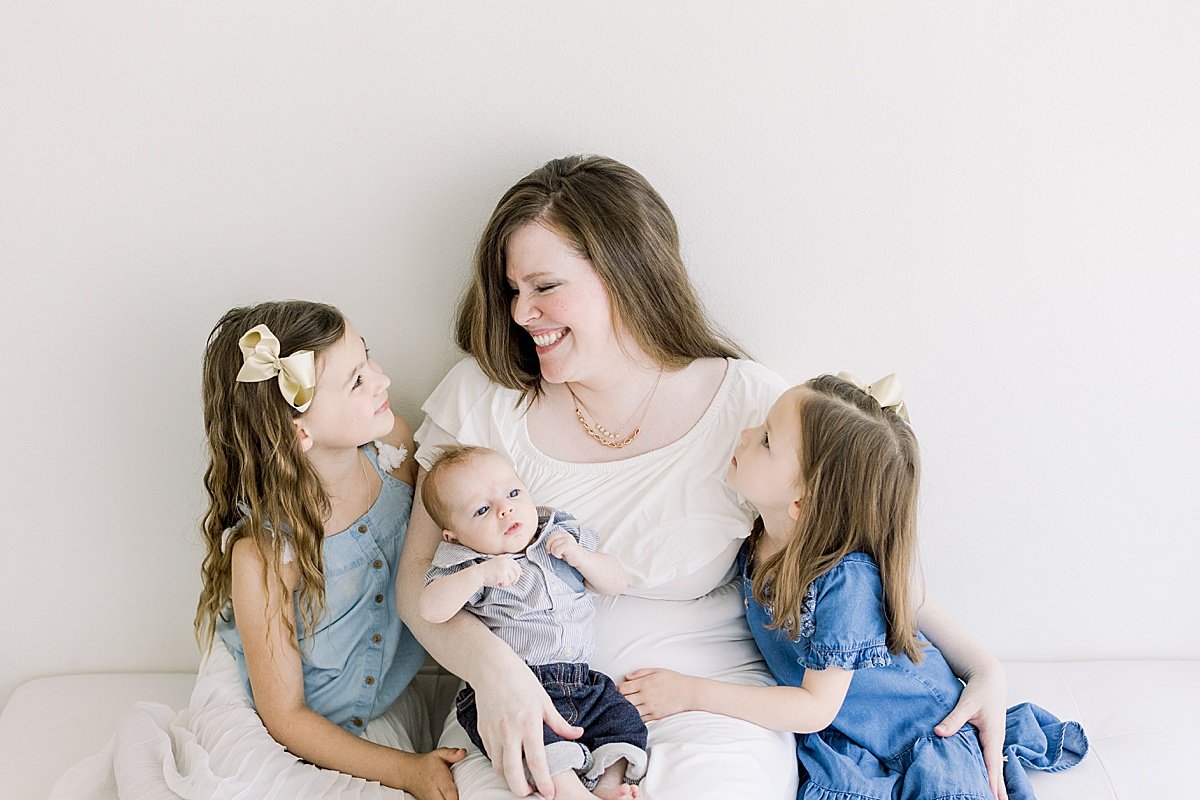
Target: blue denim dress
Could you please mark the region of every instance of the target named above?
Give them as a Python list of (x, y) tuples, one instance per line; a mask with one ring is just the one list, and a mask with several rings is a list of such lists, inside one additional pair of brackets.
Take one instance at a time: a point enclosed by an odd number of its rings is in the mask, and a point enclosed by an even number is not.
[[(379, 496), (367, 512), (344, 531), (324, 538), (323, 553), (327, 608), (311, 631), (305, 631), (297, 608), (295, 619), (302, 663), (306, 703), (310, 708), (351, 732), (361, 735), (367, 722), (387, 710), (403, 692), (424, 661), (425, 652), (397, 615), (395, 596), (396, 573), (413, 501), (413, 488), (380, 469), (374, 448), (367, 445), (364, 449), (383, 480)], [(217, 633), (236, 661), (247, 695), (253, 704), (243, 648), (230, 604), (217, 621)]]
[[(867, 553), (852, 553), (814, 581), (805, 594), (798, 628), (791, 637), (784, 629), (769, 630), (772, 610), (758, 603), (753, 596), (746, 545), (738, 558), (747, 620), (761, 652), (779, 684), (800, 687), (806, 669), (839, 668), (855, 672), (844, 703), (830, 727), (817, 733), (796, 735), (801, 781), (798, 797), (807, 800), (921, 800), (937, 798), (992, 800), (976, 729), (967, 724), (956, 735), (941, 739), (932, 730), (955, 706), (963, 688), (938, 650), (921, 635), (923, 658), (920, 664), (888, 651), (882, 582), (875, 562)], [(1031, 800), (1034, 795), (1021, 765), (1051, 771), (1066, 769), (1082, 759), (1088, 744), (1078, 723), (1063, 723), (1038, 707), (1024, 703), (1009, 710), (1005, 749), (1008, 759), (1004, 777), (1011, 800)]]

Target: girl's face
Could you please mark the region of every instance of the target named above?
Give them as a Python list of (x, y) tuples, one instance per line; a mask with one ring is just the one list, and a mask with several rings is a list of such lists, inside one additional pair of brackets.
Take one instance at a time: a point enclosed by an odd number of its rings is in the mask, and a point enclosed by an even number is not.
[(303, 449), (317, 448), (332, 449), (355, 447), (390, 433), (396, 420), (390, 408), (387, 390), (391, 383), (377, 363), (369, 358), (365, 343), (348, 320), (343, 338), (317, 357), (317, 383), (311, 407), (296, 420)]
[[(506, 248), (507, 280), (512, 293), (511, 312), (513, 319), (534, 341), (543, 379), (550, 383), (585, 381), (600, 368), (611, 365), (628, 351), (628, 335), (613, 328), (608, 293), (589, 260), (580, 255), (556, 233), (534, 221), (518, 229), (511, 237)], [(626, 350), (622, 352), (621, 339), (626, 340)]]
[(800, 438), (799, 407), (804, 391), (803, 387), (794, 387), (783, 394), (772, 407), (764, 424), (743, 430), (726, 476), (726, 481), (750, 501), (763, 517), (784, 512), (796, 519), (804, 491), (799, 461)]

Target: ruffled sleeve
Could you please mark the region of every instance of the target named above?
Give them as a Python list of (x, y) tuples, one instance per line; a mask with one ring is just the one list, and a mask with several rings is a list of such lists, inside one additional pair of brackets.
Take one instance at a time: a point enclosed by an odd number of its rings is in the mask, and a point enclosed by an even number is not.
[(820, 670), (830, 667), (853, 670), (890, 665), (892, 659), (886, 644), (887, 633), (882, 583), (874, 560), (864, 553), (855, 553), (846, 557), (830, 570), (815, 580), (806, 595), (800, 621), (798, 660), (804, 668)]
[(452, 368), (421, 407), (427, 417), (413, 436), (419, 445), (415, 457), (422, 468), (428, 469), (440, 448), (454, 444), (469, 444), (491, 446), (485, 431), (475, 429), (488, 415), (479, 413), (480, 409), (489, 405), (498, 387), (485, 376), (473, 358), (465, 358)]

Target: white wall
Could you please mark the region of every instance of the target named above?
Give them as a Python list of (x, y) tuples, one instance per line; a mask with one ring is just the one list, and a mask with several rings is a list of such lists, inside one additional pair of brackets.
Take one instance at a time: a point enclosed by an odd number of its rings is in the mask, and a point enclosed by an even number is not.
[(197, 661), (190, 633), (200, 554), (195, 524), (202, 510), (199, 357), (208, 329), (227, 306), (294, 295), (331, 301), (350, 314), (392, 376), (396, 407), (415, 425), (421, 401), (455, 357), (449, 321), (476, 235), (505, 187), (548, 158), (575, 152), (607, 153), (642, 170), (676, 210), (692, 272), (717, 319), (756, 356), (796, 382), (825, 370), (901, 374), (926, 458), (923, 553), (930, 590), (1003, 658), (1200, 657), (1197, 521), (1197, 303), (1200, 291), (1200, 12), (1194, 3), (841, 4), (757, 3), (193, 3), (48, 1), (0, 3), (0, 374), (4, 556), (0, 556), (0, 704), (20, 680), (78, 670), (190, 669)]

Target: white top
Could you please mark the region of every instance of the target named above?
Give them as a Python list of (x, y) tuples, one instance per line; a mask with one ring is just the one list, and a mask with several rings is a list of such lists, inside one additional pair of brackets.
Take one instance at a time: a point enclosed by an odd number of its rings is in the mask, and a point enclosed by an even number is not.
[[(517, 392), (495, 386), (469, 358), (454, 367), (423, 407), (428, 416), (418, 432), (418, 461), (427, 468), (437, 447), (452, 442), (491, 447), (509, 457), (529, 487), (535, 502), (569, 510), (598, 532), (601, 550), (617, 557), (632, 576), (628, 594), (596, 598), (596, 649), (589, 666), (618, 680), (637, 668), (658, 667), (746, 685), (774, 684), (746, 624), (740, 585), (729, 581), (739, 545), (748, 534), (754, 513), (723, 480), (740, 431), (763, 422), (769, 408), (787, 386), (779, 377), (754, 362), (730, 359), (724, 380), (706, 412), (689, 433), (668, 446), (624, 460), (600, 464), (569, 463), (550, 458), (532, 446)], [(641, 791), (657, 800), (692, 800), (699, 797), (752, 797), (761, 800), (794, 800), (798, 789), (794, 737), (733, 718), (690, 711), (648, 724), (651, 761)], [(454, 770), (461, 800), (517, 800), (484, 756), (473, 749)], [(471, 746), (453, 718), (440, 743), (445, 746)]]
[(749, 532), (756, 512), (723, 479), (741, 430), (761, 423), (771, 405), (786, 388), (784, 381), (758, 363), (729, 358), (725, 376), (707, 411), (687, 434), (665, 447), (623, 460), (595, 464), (566, 462), (548, 457), (532, 445), (526, 423), (526, 406), (518, 404), (519, 392), (493, 384), (482, 372), (473, 358), (458, 362), (424, 404), (426, 419), (415, 436), (420, 446), (415, 457), (427, 470), (439, 447), (453, 443), (486, 446), (509, 458), (537, 503), (569, 511), (599, 533), (599, 550), (616, 556), (631, 576), (627, 594), (656, 599), (685, 600), (701, 597), (728, 580), (739, 545)]

